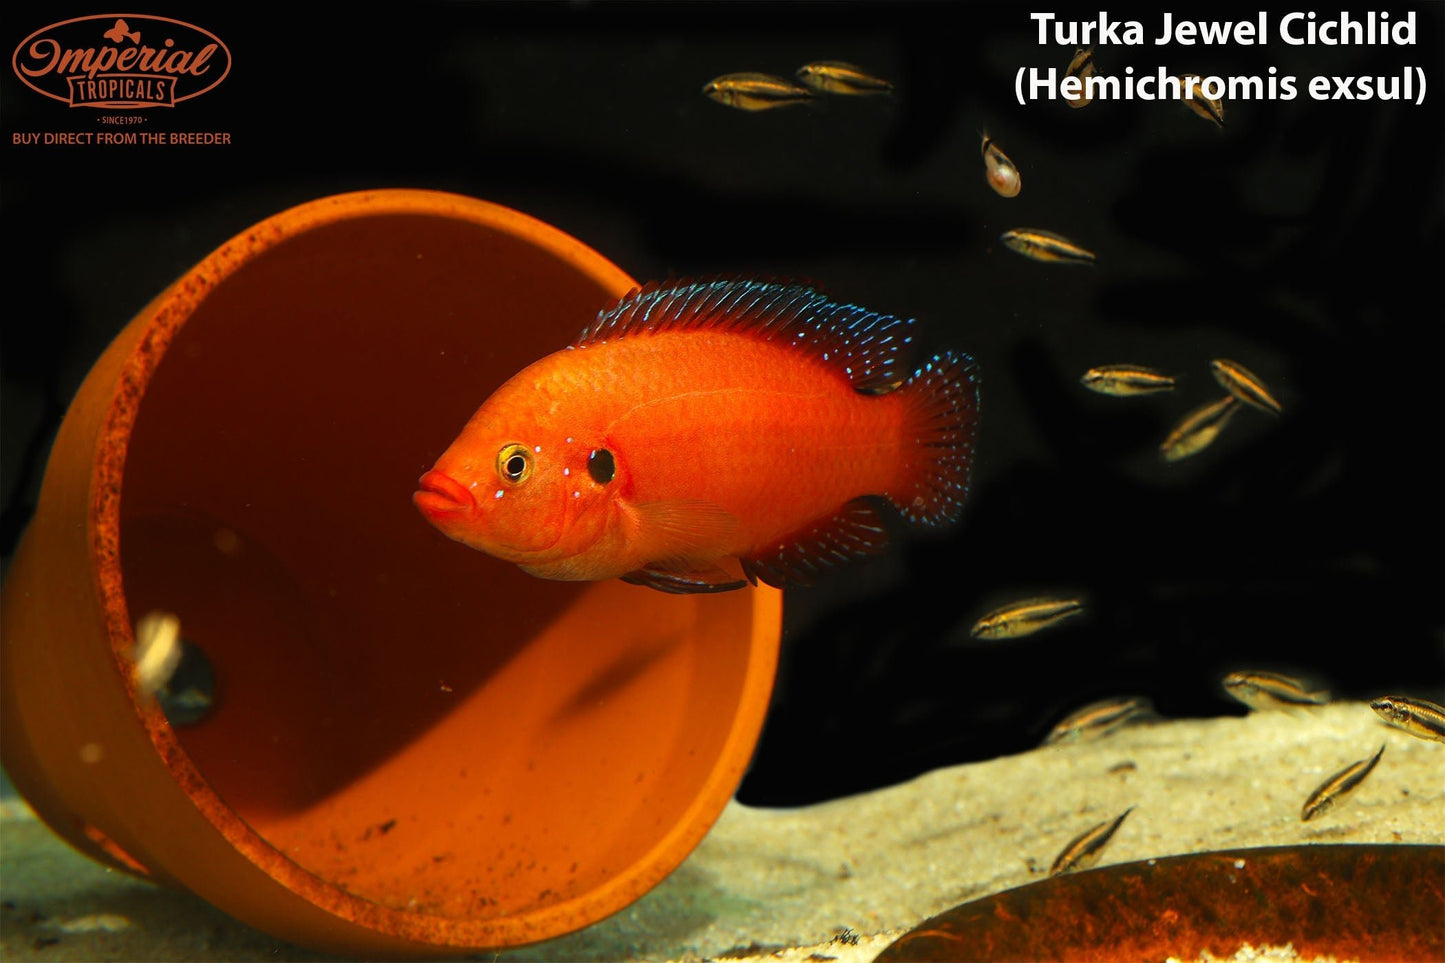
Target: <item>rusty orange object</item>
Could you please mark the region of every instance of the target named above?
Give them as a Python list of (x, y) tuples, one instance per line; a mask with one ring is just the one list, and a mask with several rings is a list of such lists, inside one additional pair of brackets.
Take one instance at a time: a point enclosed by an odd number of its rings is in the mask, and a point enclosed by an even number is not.
[[(445, 539), (411, 505), (415, 482), (479, 403), (517, 369), (569, 342), (599, 309), (634, 285), (631, 277), (577, 240), (519, 212), (474, 199), (436, 192), (387, 190), (326, 197), (271, 217), (224, 244), (143, 309), (98, 360), (68, 411), (51, 455), (38, 508), (4, 585), (2, 698), (3, 764), (37, 813), (70, 844), (105, 864), (192, 891), (252, 926), (305, 946), (354, 955), (433, 955), (523, 944), (574, 931), (635, 901), (686, 858), (735, 792), (756, 743), (774, 680), (782, 594), (764, 587), (715, 596), (671, 596), (618, 582), (548, 583)], [(174, 728), (130, 673), (134, 621), (154, 610), (172, 612), (215, 671), (214, 704), (198, 724)]]
[(1300, 959), (1329, 958), (1429, 962), (1445, 959), (1445, 847), (1425, 845), (1324, 844), (1217, 851), (1139, 861), (1054, 877), (966, 903), (923, 922), (885, 949), (876, 961), (1130, 960), (1199, 959), (1205, 952), (1229, 960), (1246, 942), (1255, 947), (1292, 944)]

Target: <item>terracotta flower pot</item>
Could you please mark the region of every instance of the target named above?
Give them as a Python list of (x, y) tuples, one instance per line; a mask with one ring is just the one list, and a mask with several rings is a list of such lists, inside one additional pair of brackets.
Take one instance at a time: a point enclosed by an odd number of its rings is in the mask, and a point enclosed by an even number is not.
[[(3, 759), (15, 783), (50, 827), (98, 861), (190, 890), (255, 927), (303, 945), (351, 954), (431, 954), (528, 943), (582, 928), (637, 899), (686, 858), (736, 789), (755, 745), (774, 678), (781, 594), (764, 588), (715, 596), (670, 596), (629, 585), (546, 582), (445, 539), (411, 505), (415, 482), (485, 397), (513, 372), (565, 343), (632, 279), (582, 243), (518, 212), (461, 196), (415, 191), (379, 191), (329, 197), (274, 216), (224, 244), (139, 313), (97, 362), (69, 410), (52, 453), (39, 506), (4, 587)], [(214, 670), (214, 701), (195, 725), (173, 726), (132, 681), (133, 622), (152, 610), (171, 611)]]

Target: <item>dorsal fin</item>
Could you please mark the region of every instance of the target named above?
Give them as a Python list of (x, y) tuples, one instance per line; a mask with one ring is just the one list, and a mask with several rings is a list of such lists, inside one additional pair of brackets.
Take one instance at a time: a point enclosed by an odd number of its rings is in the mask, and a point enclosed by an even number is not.
[(571, 347), (582, 348), (612, 340), (667, 331), (710, 330), (750, 334), (814, 357), (843, 373), (857, 390), (881, 391), (899, 382), (904, 375), (902, 351), (912, 340), (912, 320), (889, 316), (852, 304), (839, 304), (809, 285), (791, 281), (742, 278), (651, 282), (630, 292), (583, 330)]

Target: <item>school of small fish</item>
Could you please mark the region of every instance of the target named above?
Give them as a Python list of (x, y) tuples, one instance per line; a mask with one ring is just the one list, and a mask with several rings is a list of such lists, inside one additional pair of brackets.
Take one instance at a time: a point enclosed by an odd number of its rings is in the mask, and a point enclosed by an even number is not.
[[(1265, 381), (1237, 361), (1217, 357), (1208, 364), (1214, 380), (1226, 394), (1196, 406), (1177, 422), (1158, 447), (1164, 461), (1173, 462), (1194, 456), (1214, 443), (1240, 410), (1247, 407), (1279, 417), (1283, 408)], [(1081, 599), (1062, 596), (1027, 598), (1001, 606), (976, 619), (968, 633), (977, 640), (1019, 639), (1053, 628), (1085, 612)], [(1147, 698), (1121, 697), (1091, 703), (1061, 718), (1044, 739), (1045, 746), (1100, 738), (1155, 715)], [(1328, 702), (1329, 694), (1288, 676), (1264, 671), (1233, 672), (1223, 680), (1226, 692), (1252, 709), (1296, 711)], [(1127, 362), (1093, 367), (1080, 376), (1081, 385), (1096, 393), (1121, 398), (1174, 393), (1178, 384), (1177, 375), (1152, 367)], [(1021, 256), (1042, 263), (1089, 266), (1097, 263), (1095, 253), (1060, 233), (1042, 228), (1016, 228), (1002, 233), (998, 242)], [(1373, 706), (1390, 724), (1425, 738), (1445, 741), (1445, 711), (1427, 702), (1398, 696), (1379, 699)], [(1054, 862), (1051, 875), (1092, 865), (1133, 808), (1114, 819), (1094, 826), (1071, 841)], [(1320, 816), (1364, 780), (1379, 760), (1380, 754), (1355, 764), (1327, 780), (1305, 803), (1302, 819)], [(980, 145), (987, 185), (1002, 198), (1018, 197), (1023, 183), (1019, 168), (986, 130)], [(1184, 104), (1219, 127), (1224, 125), (1224, 104), (1197, 91)], [(1096, 74), (1093, 47), (1079, 47), (1068, 67), (1068, 75), (1085, 79)], [(849, 93), (876, 92), (877, 87), (858, 91), (855, 82), (844, 82), (845, 90), (806, 76), (810, 68), (800, 69), (798, 78), (815, 89)], [(1089, 105), (1088, 95), (1066, 100), (1073, 109)], [(1198, 75), (1185, 74), (1179, 80), (1199, 83)]]
[[(1225, 691), (1254, 711), (1280, 710), (1305, 713), (1330, 701), (1329, 693), (1293, 676), (1270, 671), (1246, 670), (1228, 673), (1222, 681)], [(1403, 695), (1378, 697), (1369, 706), (1387, 724), (1421, 739), (1445, 742), (1445, 709), (1429, 700)], [(1373, 756), (1361, 759), (1333, 773), (1315, 788), (1304, 801), (1300, 815), (1301, 821), (1308, 822), (1327, 813), (1357, 789), (1378, 765), (1387, 746), (1383, 743)]]
[[(1329, 703), (1329, 693), (1293, 676), (1271, 671), (1246, 670), (1228, 673), (1221, 682), (1228, 693), (1254, 711), (1306, 711)], [(1157, 718), (1147, 697), (1129, 696), (1096, 701), (1070, 713), (1054, 725), (1043, 741), (1043, 746), (1065, 746), (1070, 743), (1104, 738), (1129, 725)], [(1445, 742), (1445, 708), (1424, 698), (1392, 694), (1372, 701), (1369, 707), (1390, 726), (1424, 740)], [(1387, 745), (1382, 743), (1373, 754), (1342, 767), (1318, 784), (1303, 800), (1298, 818), (1307, 823), (1333, 811), (1364, 783), (1381, 761)], [(1135, 807), (1130, 807), (1113, 819), (1097, 823), (1071, 839), (1058, 854), (1049, 870), (1049, 876), (1085, 869), (1097, 863), (1103, 851)], [(1127, 761), (1109, 772), (1134, 768)]]
[(1166, 462), (1174, 462), (1194, 455), (1211, 445), (1230, 423), (1240, 407), (1250, 407), (1277, 416), (1283, 410), (1263, 380), (1238, 363), (1224, 359), (1214, 359), (1209, 363), (1216, 382), (1228, 392), (1223, 397), (1196, 408), (1179, 421), (1160, 445), (1161, 455)]
[(752, 112), (808, 103), (820, 95), (866, 96), (891, 94), (894, 88), (892, 83), (847, 62), (832, 60), (810, 62), (797, 69), (793, 79), (763, 72), (749, 71), (730, 73), (713, 78), (703, 86), (702, 93), (717, 102), (736, 109)]
[[(1176, 423), (1159, 445), (1160, 456), (1167, 462), (1176, 462), (1199, 453), (1215, 442), (1243, 406), (1277, 416), (1282, 413), (1282, 406), (1262, 379), (1237, 362), (1226, 359), (1213, 359), (1209, 364), (1214, 379), (1227, 393), (1223, 396), (1195, 407)], [(1152, 367), (1125, 363), (1092, 367), (1080, 377), (1083, 386), (1097, 393), (1117, 397), (1131, 397), (1174, 392), (1177, 382), (1176, 377)]]
[[(1212, 379), (1225, 394), (1197, 404), (1181, 416), (1157, 447), (1166, 464), (1190, 458), (1212, 446), (1242, 410), (1251, 409), (1279, 418), (1284, 408), (1265, 380), (1237, 361), (1218, 357), (1208, 361)], [(736, 74), (749, 80), (733, 85), (726, 76), (711, 82), (704, 92), (732, 106), (753, 110), (808, 101), (808, 92), (846, 94), (891, 93), (893, 86), (851, 65), (834, 61), (822, 61), (799, 68), (795, 77), (804, 90), (786, 79)], [(975, 619), (968, 633), (973, 639), (989, 641), (1016, 640), (1056, 628), (1084, 614), (1083, 600), (1065, 593), (1052, 596), (1024, 598), (1001, 606)], [(1125, 727), (1157, 718), (1149, 699), (1139, 696), (1121, 696), (1092, 702), (1066, 714), (1047, 732), (1042, 745), (1057, 746), (1109, 737)], [(1252, 710), (1304, 713), (1329, 702), (1329, 692), (1292, 676), (1260, 670), (1230, 672), (1222, 681), (1225, 692)], [(1162, 368), (1131, 363), (1112, 363), (1089, 368), (1079, 379), (1084, 388), (1107, 397), (1126, 398), (1175, 394), (1180, 377)], [(1057, 231), (1036, 226), (1010, 229), (998, 236), (998, 244), (1029, 260), (1044, 264), (1093, 267), (1098, 261), (1094, 251)], [(1382, 696), (1370, 705), (1386, 724), (1422, 739), (1445, 743), (1445, 708), (1416, 696)], [(1380, 763), (1386, 746), (1334, 773), (1307, 796), (1299, 817), (1306, 822), (1325, 816), (1357, 790)], [(1089, 827), (1064, 845), (1049, 869), (1050, 876), (1092, 867), (1135, 807), (1130, 807), (1114, 818)], [(1017, 198), (1023, 189), (1020, 168), (986, 129), (979, 142), (986, 184), (1000, 198)], [(1182, 105), (1221, 130), (1225, 124), (1224, 101), (1207, 95), (1199, 75), (1186, 73), (1174, 78), (1185, 92)], [(1080, 46), (1074, 52), (1065, 75), (1084, 80), (1097, 75), (1094, 46)], [(1078, 96), (1064, 98), (1069, 108), (1080, 109), (1092, 102), (1086, 88)], [(749, 88), (726, 101), (720, 94), (724, 89)]]

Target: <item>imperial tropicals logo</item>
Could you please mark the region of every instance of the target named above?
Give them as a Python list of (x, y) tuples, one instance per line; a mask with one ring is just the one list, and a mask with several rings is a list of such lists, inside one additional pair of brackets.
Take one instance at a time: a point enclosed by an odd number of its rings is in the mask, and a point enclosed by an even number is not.
[(200, 27), (173, 19), (133, 14), (112, 14), (78, 18), (51, 24), (27, 36), (16, 48), (11, 61), (16, 75), (34, 91), (74, 107), (129, 110), (161, 106), (169, 107), (207, 92), (225, 80), (231, 65), (230, 51), (218, 37)]

